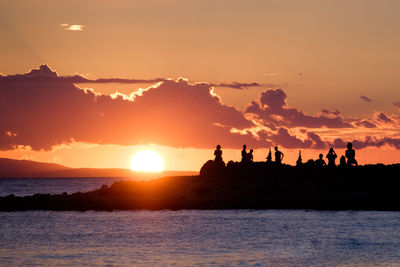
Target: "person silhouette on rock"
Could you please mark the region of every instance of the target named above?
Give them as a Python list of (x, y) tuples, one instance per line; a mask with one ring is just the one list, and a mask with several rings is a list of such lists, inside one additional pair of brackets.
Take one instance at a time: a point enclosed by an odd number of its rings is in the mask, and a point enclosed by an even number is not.
[(346, 167), (347, 165), (346, 164), (346, 160), (344, 155), (343, 154), (340, 158), (340, 162), (339, 166), (342, 167)]
[(282, 164), (283, 157), (284, 159), (284, 155), (280, 150), (279, 152), (277, 145), (275, 148), (275, 163), (278, 167), (279, 166)]
[(328, 167), (336, 167), (336, 165), (335, 161), (337, 157), (337, 155), (334, 150), (335, 149), (331, 148), (330, 149), (327, 155), (326, 156), (327, 160), (328, 158)]
[(319, 160), (318, 158), (315, 162), (316, 167), (322, 167), (326, 166), (326, 163), (323, 159), (323, 154), (319, 154)]
[(253, 148), (252, 150), (251, 148), (249, 153), (247, 153), (246, 158), (246, 162), (249, 163), (253, 162)]
[(299, 167), (303, 165), (301, 153), (301, 150), (299, 150), (299, 153), (298, 158), (296, 162), (296, 166)]
[(269, 149), (269, 152), (266, 158), (267, 161), (265, 161), (269, 164), (273, 163), (272, 162), (272, 156), (271, 149)]
[(242, 163), (245, 163), (247, 158), (247, 154), (246, 147), (247, 149), (246, 145), (243, 145), (243, 148), (241, 152), (242, 159), (241, 160)]
[(347, 165), (350, 166), (358, 166), (358, 164), (355, 158), (355, 151), (352, 147), (352, 143), (350, 141), (347, 145), (347, 150), (345, 151), (345, 155), (347, 159)]
[(215, 157), (214, 162), (219, 162), (217, 163), (223, 162), (222, 156), (222, 152), (221, 147), (222, 146), (218, 145), (217, 144), (216, 149), (214, 152)]

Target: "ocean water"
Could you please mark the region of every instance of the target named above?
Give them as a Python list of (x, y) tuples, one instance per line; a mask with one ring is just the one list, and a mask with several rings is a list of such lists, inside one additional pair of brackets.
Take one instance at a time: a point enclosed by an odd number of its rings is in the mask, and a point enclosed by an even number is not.
[(37, 193), (46, 194), (61, 194), (65, 192), (69, 194), (77, 192), (87, 192), (92, 190), (99, 189), (103, 185), (110, 185), (117, 181), (131, 179), (129, 178), (0, 178), (0, 196), (6, 196), (12, 194), (19, 196), (23, 196), (32, 195)]
[(175, 211), (67, 212), (36, 211), (22, 212), (0, 212), (0, 266), (7, 266), (153, 266), (304, 266), (400, 266), (400, 212), (349, 211), (322, 212), (318, 211), (290, 211), (274, 210), (264, 211), (242, 210), (229, 210), (207, 211), (182, 210)]

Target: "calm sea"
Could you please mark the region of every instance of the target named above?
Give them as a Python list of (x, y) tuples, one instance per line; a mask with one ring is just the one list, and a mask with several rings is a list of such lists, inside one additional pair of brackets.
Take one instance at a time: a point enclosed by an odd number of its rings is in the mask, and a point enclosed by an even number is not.
[[(400, 266), (400, 212), (347, 211), (331, 212), (307, 211), (259, 211), (243, 210), (205, 211), (183, 210), (182, 211), (78, 212), (31, 211), (27, 212), (0, 212), (0, 266), (30, 265), (36, 266), (121, 266), (140, 265), (144, 266), (161, 265), (196, 266), (202, 265), (217, 266)], [(16, 179), (0, 179), (0, 195), (31, 195), (37, 193), (85, 192), (99, 188), (104, 184), (110, 185), (120, 179), (104, 178), (70, 178)]]
[(400, 213), (395, 212), (345, 211), (336, 212), (300, 211), (259, 211), (243, 210), (205, 211), (184, 210), (178, 211), (84, 212), (49, 212), (41, 211), (19, 212), (0, 212), (0, 266), (130, 266), (135, 265), (144, 266), (165, 265), (190, 266), (400, 266)]

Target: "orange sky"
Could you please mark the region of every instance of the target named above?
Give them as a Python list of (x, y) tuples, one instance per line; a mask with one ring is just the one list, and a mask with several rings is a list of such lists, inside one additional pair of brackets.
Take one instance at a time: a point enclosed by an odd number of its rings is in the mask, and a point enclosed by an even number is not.
[[(239, 0), (193, 1), (46, 1), (41, 0), (11, 1), (0, 1), (0, 74), (5, 76), (26, 73), (42, 64), (46, 64), (61, 76), (82, 75), (91, 80), (100, 78), (163, 79), (184, 77), (190, 82), (179, 90), (187, 90), (183, 95), (169, 86), (170, 93), (176, 93), (175, 106), (179, 106), (181, 95), (198, 100), (198, 95), (190, 93), (194, 82), (207, 82), (222, 104), (215, 104), (213, 98), (206, 95), (200, 104), (210, 113), (202, 114), (202, 107), (164, 108), (164, 121), (148, 117), (148, 122), (141, 122), (139, 105), (121, 102), (123, 107), (117, 109), (115, 101), (104, 100), (105, 104), (88, 108), (82, 104), (81, 112), (95, 112), (98, 108), (107, 110), (106, 105), (114, 107), (108, 111), (122, 117), (127, 113), (132, 124), (124, 125), (122, 119), (107, 121), (108, 125), (94, 123), (89, 113), (87, 123), (82, 119), (80, 129), (92, 123), (100, 135), (86, 131), (75, 131), (74, 119), (58, 129), (36, 124), (34, 117), (14, 111), (0, 110), (4, 122), (0, 131), (20, 134), (12, 144), (30, 146), (11, 150), (7, 143), (1, 144), (0, 157), (27, 158), (44, 161), (52, 161), (75, 167), (128, 167), (130, 158), (135, 151), (150, 146), (163, 155), (167, 169), (182, 170), (198, 170), (204, 160), (210, 158), (217, 142), (222, 144), (225, 159), (239, 160), (240, 144), (247, 141), (241, 137), (230, 135), (227, 128), (215, 128), (215, 123), (242, 130), (250, 127), (243, 120), (256, 121), (258, 126), (266, 127), (270, 123), (282, 128), (279, 138), (277, 129), (266, 128), (268, 134), (278, 135), (265, 146), (281, 145), (288, 156), (289, 163), (294, 163), (298, 148), (281, 142), (286, 129), (290, 135), (307, 142), (308, 132), (314, 133), (328, 143), (339, 137), (345, 141), (364, 140), (368, 135), (376, 140), (357, 152), (360, 163), (385, 162), (400, 162), (400, 154), (395, 145), (400, 137), (399, 108), (392, 104), (400, 101), (398, 71), (400, 67), (400, 23), (397, 12), (400, 6), (399, 1), (271, 1)], [(180, 149), (172, 129), (165, 136), (152, 134), (158, 125), (163, 125), (168, 114), (178, 116), (190, 110), (211, 136), (203, 141), (199, 133), (191, 141), (191, 121), (182, 116), (173, 123), (182, 133)], [(92, 88), (97, 93), (108, 95), (118, 90), (126, 95), (156, 83), (73, 83), (80, 88)], [(259, 99), (261, 92), (281, 88), (286, 95), (284, 109), (271, 110), (265, 109)], [(335, 117), (354, 126), (350, 129), (317, 124), (323, 119)], [(267, 151), (259, 141), (254, 138), (248, 142), (258, 148), (255, 160), (263, 160)], [(169, 105), (156, 99), (158, 93), (154, 90), (142, 100), (149, 105)], [(301, 144), (305, 157), (315, 157), (326, 148), (310, 149), (311, 145)], [(287, 116), (293, 111), (301, 123), (270, 121), (278, 116)], [(235, 82), (259, 84), (239, 89), (221, 85)], [(137, 130), (138, 125), (145, 131), (131, 139), (119, 132)], [(8, 104), (15, 95), (4, 94), (0, 100)], [(246, 110), (253, 100), (261, 110)], [(44, 99), (50, 96), (35, 85), (35, 90), (41, 90)], [(75, 109), (61, 114), (81, 114)], [(43, 118), (40, 123), (50, 123), (53, 118)], [(30, 103), (30, 108), (35, 110), (42, 105)], [(36, 132), (32, 127), (46, 129), (46, 132)], [(0, 84), (1, 89), (10, 89), (7, 84)], [(375, 124), (375, 128), (368, 128), (366, 122)], [(49, 105), (42, 112), (51, 112)], [(332, 112), (320, 115), (321, 110)], [(305, 120), (319, 122), (312, 125)], [(271, 96), (272, 101), (276, 101), (276, 96)], [(239, 114), (227, 107), (235, 108)]]

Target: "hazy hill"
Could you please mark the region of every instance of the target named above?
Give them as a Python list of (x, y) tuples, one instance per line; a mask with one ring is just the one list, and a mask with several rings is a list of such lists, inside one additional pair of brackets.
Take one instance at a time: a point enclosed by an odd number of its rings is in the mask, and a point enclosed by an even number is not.
[(0, 158), (0, 177), (36, 177), (43, 176), (50, 172), (58, 172), (68, 170), (69, 168), (58, 164), (52, 163), (37, 162), (33, 161), (25, 160), (17, 160), (5, 158)]
[(148, 179), (163, 176), (190, 175), (197, 175), (199, 172), (189, 171), (166, 171), (158, 173), (149, 173), (135, 172), (128, 169), (120, 169), (114, 168), (110, 169), (104, 168), (105, 169), (97, 168), (71, 168), (53, 163), (48, 163), (25, 160), (17, 160), (4, 158), (0, 158), (0, 178), (33, 177), (31, 178), (40, 177), (128, 177), (144, 179)]

